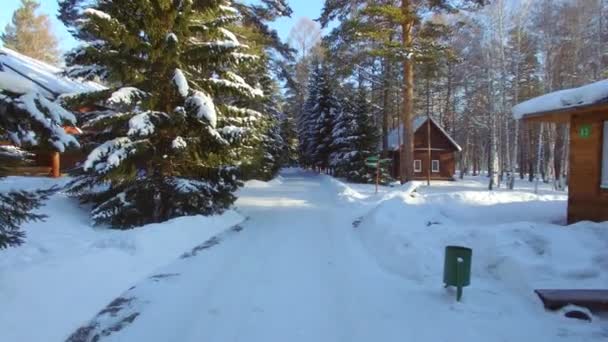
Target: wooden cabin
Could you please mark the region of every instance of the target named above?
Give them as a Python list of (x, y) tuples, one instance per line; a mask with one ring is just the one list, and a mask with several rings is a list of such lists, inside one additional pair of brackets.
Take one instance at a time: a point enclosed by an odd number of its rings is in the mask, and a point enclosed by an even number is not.
[[(34, 90), (50, 100), (55, 100), (62, 94), (86, 92), (104, 89), (104, 87), (94, 82), (82, 82), (62, 76), (64, 70), (6, 48), (0, 48), (0, 78), (6, 77), (7, 82), (17, 82), (24, 92)], [(83, 152), (76, 150), (71, 150), (60, 154), (48, 148), (42, 147), (36, 147), (29, 150), (34, 154), (32, 163), (27, 165), (10, 169), (10, 173), (16, 175), (49, 176), (58, 177), (63, 172), (73, 167), (84, 158)], [(69, 134), (80, 134), (80, 130), (76, 127), (63, 127)], [(0, 145), (11, 145), (5, 137), (0, 137)], [(84, 107), (81, 112), (88, 110)]]
[(514, 117), (528, 123), (533, 122), (564, 123), (569, 124), (569, 180), (568, 203), (568, 223), (586, 220), (599, 222), (608, 220), (608, 79), (578, 88), (570, 89), (548, 94), (522, 103), (513, 108)]
[[(414, 179), (419, 180), (426, 180), (429, 167), (431, 172), (431, 180), (454, 180), (454, 176), (456, 168), (456, 163), (455, 154), (463, 149), (456, 142), (439, 124), (435, 119), (424, 117), (418, 117), (413, 120), (414, 142)], [(400, 149), (402, 146), (402, 126), (397, 129), (390, 130), (388, 137), (389, 155), (393, 161), (391, 174), (395, 178), (399, 178), (400, 162)], [(429, 150), (428, 141), (428, 124), (430, 124), (430, 144), (431, 156), (430, 161), (428, 155)]]

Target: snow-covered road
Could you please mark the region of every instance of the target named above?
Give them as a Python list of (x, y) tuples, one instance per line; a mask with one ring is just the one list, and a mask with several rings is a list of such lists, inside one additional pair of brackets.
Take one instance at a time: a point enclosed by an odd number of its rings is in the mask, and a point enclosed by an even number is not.
[[(328, 178), (303, 172), (294, 172), (287, 174), (279, 186), (269, 186), (265, 183), (254, 184), (241, 194), (237, 206), (249, 219), (241, 225), (242, 230), (226, 237), (190, 262), (186, 258), (182, 263), (170, 266), (172, 274), (179, 273), (173, 280), (169, 277), (160, 285), (155, 281), (131, 292), (137, 298), (125, 312), (141, 312), (130, 326), (108, 336), (108, 340), (127, 341), (316, 341), (345, 341), (400, 340), (409, 329), (400, 315), (407, 303), (407, 294), (396, 278), (381, 271), (355, 238), (352, 224), (357, 212), (356, 208), (341, 201)], [(162, 291), (158, 286), (166, 286)]]
[[(407, 303), (397, 300), (406, 298), (396, 281), (379, 270), (354, 238), (352, 225), (354, 212), (352, 207), (341, 207), (334, 188), (317, 176), (301, 173), (288, 176), (281, 186), (256, 190), (251, 198), (245, 193), (237, 204), (250, 220), (244, 224), (242, 233), (210, 253), (204, 264), (206, 268), (219, 270), (210, 278), (203, 278), (206, 284), (194, 306), (200, 309), (180, 331), (172, 331), (171, 325), (158, 328), (167, 331), (172, 338), (159, 340), (203, 341), (357, 341), (388, 340), (406, 330), (398, 314)], [(183, 308), (194, 303), (187, 300), (175, 305)]]
[[(608, 332), (600, 325), (589, 326), (545, 312), (527, 283), (512, 287), (521, 276), (514, 265), (505, 269), (489, 247), (477, 249), (485, 259), (476, 263), (474, 283), (465, 292), (464, 302), (456, 303), (453, 292), (441, 287), (441, 262), (436, 255), (442, 254), (443, 240), (452, 235), (448, 227), (420, 230), (420, 246), (411, 245), (399, 235), (392, 236), (398, 244), (380, 244), (380, 252), (361, 241), (365, 236), (383, 232), (371, 230), (379, 212), (374, 207), (380, 197), (368, 197), (328, 177), (290, 169), (279, 179), (267, 183), (252, 181), (240, 192), (237, 208), (248, 220), (202, 244), (124, 293), (71, 336), (69, 342), (100, 341), (260, 342), (287, 341), (325, 342), (388, 341), (592, 341)], [(393, 222), (401, 216), (389, 212), (381, 216), (386, 225), (397, 224), (410, 230), (421, 223), (425, 227), (425, 211), (435, 207), (412, 207), (407, 212), (411, 221)], [(386, 259), (374, 257), (383, 254), (403, 257), (386, 265)], [(366, 214), (361, 228), (353, 227), (353, 221)], [(425, 251), (431, 247), (434, 254)]]

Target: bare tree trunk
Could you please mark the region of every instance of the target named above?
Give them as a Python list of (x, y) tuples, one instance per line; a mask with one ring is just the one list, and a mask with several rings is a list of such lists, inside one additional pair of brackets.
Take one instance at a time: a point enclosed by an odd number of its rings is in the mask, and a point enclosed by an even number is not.
[(488, 147), (488, 173), (489, 179), (488, 190), (494, 190), (498, 185), (498, 171), (499, 165), (497, 145), (497, 123), (494, 102), (494, 94), (493, 81), (491, 71), (491, 57), (488, 50), (487, 57), (487, 64), (488, 62), (486, 73), (487, 73), (488, 91), (488, 115), (489, 137), (490, 143)]
[(534, 192), (538, 194), (538, 186), (540, 181), (540, 177), (543, 157), (543, 151), (544, 143), (543, 139), (544, 131), (544, 127), (543, 123), (540, 123), (540, 127), (538, 137), (537, 155), (536, 164), (535, 177)]
[(404, 18), (401, 24), (402, 28), (402, 43), (404, 48), (407, 53), (403, 61), (403, 72), (404, 76), (403, 93), (404, 98), (402, 112), (404, 143), (401, 153), (401, 170), (400, 174), (402, 183), (413, 179), (413, 152), (414, 142), (412, 122), (414, 99), (414, 72), (413, 39), (413, 22), (411, 19), (411, 7), (410, 0), (402, 0), (401, 9)]
[(383, 97), (382, 126), (382, 148), (383, 156), (386, 156), (388, 152), (388, 128), (389, 114), (390, 88), (391, 67), (391, 63), (388, 58), (385, 58), (384, 63), (384, 81)]

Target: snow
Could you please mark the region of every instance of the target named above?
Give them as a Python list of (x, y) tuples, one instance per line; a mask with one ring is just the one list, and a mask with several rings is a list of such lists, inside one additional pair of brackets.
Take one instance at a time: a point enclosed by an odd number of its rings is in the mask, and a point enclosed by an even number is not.
[[(178, 218), (162, 224), (153, 224), (133, 230), (122, 231), (91, 227), (89, 215), (84, 208), (79, 208), (76, 202), (61, 192), (51, 198), (41, 212), (49, 216), (46, 222), (29, 223), (24, 226), (27, 235), (25, 245), (0, 251), (0, 301), (2, 305), (0, 312), (0, 340), (10, 342), (64, 341), (70, 333), (115, 297), (138, 281), (154, 274), (154, 270), (170, 262), (196, 245), (242, 221), (244, 217), (232, 210), (221, 215), (208, 217), (196, 216)], [(49, 178), (8, 177), (0, 181), (0, 190), (45, 188), (57, 184), (65, 184), (69, 179), (54, 180)]]
[(27, 93), (32, 91), (36, 89), (35, 84), (23, 77), (17, 74), (8, 72), (6, 68), (4, 71), (0, 71), (0, 89), (9, 91), (14, 93), (21, 94)]
[(111, 20), (112, 18), (110, 15), (102, 11), (92, 8), (88, 8), (84, 10), (83, 13), (89, 16), (90, 16), (105, 20)]
[(140, 99), (146, 95), (146, 93), (139, 89), (134, 87), (122, 87), (113, 92), (107, 100), (108, 105), (115, 107), (128, 106), (132, 105), (134, 101), (136, 101)]
[(173, 83), (176, 87), (178, 91), (181, 96), (186, 97), (188, 96), (189, 87), (188, 82), (185, 76), (181, 70), (179, 69), (175, 69), (174, 75), (172, 79)]
[[(487, 192), (484, 178), (469, 178), (456, 182), (434, 182), (430, 188), (417, 183), (391, 188), (382, 186), (378, 195), (374, 194), (374, 186), (346, 184), (330, 177), (295, 169), (287, 169), (273, 182), (249, 181), (239, 193), (237, 208), (248, 220), (195, 247), (124, 292), (74, 335), (72, 341), (128, 341), (426, 341), (430, 342), (451, 340), (474, 341), (581, 341), (599, 341), (608, 336), (605, 318), (595, 316), (591, 323), (568, 319), (558, 312), (546, 312), (533, 292), (534, 288), (603, 288), (608, 281), (608, 274), (601, 271), (608, 266), (608, 224), (583, 222), (567, 228), (559, 224), (565, 220), (566, 194), (545, 189), (537, 196), (526, 183), (518, 183), (518, 190)], [(472, 284), (465, 288), (462, 302), (456, 302), (453, 288), (444, 289), (442, 282), (443, 253), (445, 245), (458, 244), (473, 248)]]
[(228, 30), (224, 28), (220, 28), (220, 32), (230, 41), (234, 43), (235, 45), (239, 45), (240, 44), (235, 34)]
[(20, 148), (16, 146), (10, 145), (0, 145), (0, 157), (5, 157), (13, 159), (21, 159), (21, 160), (33, 157), (35, 155), (31, 153)]
[(200, 192), (204, 189), (212, 189), (210, 183), (193, 179), (179, 178), (175, 177), (177, 178), (172, 178), (175, 185), (176, 190), (182, 193), (189, 193)]
[(57, 151), (64, 152), (69, 146), (80, 147), (78, 141), (71, 135), (66, 133), (62, 125), (66, 123), (75, 123), (76, 119), (74, 115), (64, 109), (56, 103), (49, 100), (37, 93), (33, 92), (29, 92), (19, 97), (16, 102), (18, 106), (28, 112), (31, 117), (53, 134), (49, 139), (49, 143), (53, 145)]
[(179, 41), (176, 34), (172, 32), (167, 34), (165, 39), (167, 42), (178, 43)]
[[(92, 337), (104, 331), (99, 341), (295, 341), (428, 341), (549, 341), (602, 341), (608, 336), (607, 318), (595, 314), (591, 323), (565, 318), (562, 312), (546, 312), (533, 290), (539, 288), (604, 288), (608, 281), (608, 223), (583, 222), (565, 227), (567, 195), (545, 186), (535, 195), (533, 184), (517, 180), (516, 190), (486, 191), (486, 177), (470, 177), (454, 182), (433, 182), (431, 188), (418, 182), (392, 187), (381, 187), (377, 195), (372, 184), (348, 184), (328, 176), (290, 168), (272, 181), (251, 180), (239, 191), (235, 209), (214, 217), (191, 216), (127, 231), (91, 228), (87, 212), (60, 192), (41, 211), (50, 216), (46, 223), (26, 223), (27, 240), (23, 246), (0, 251), (0, 329), (3, 341), (62, 341), (77, 330), (84, 339), (73, 338), (70, 342), (97, 340)], [(473, 248), (472, 284), (465, 288), (462, 302), (456, 302), (454, 289), (442, 287), (444, 246), (455, 244)], [(30, 189), (66, 183), (69, 179), (9, 177), (0, 181), (0, 191), (17, 188)], [(176, 179), (185, 191), (207, 186), (203, 181)]]
[(136, 144), (128, 137), (119, 137), (105, 142), (97, 147), (92, 151), (89, 154), (83, 165), (84, 170), (88, 170), (94, 167), (95, 171), (102, 173), (105, 173), (116, 167), (133, 152), (135, 151)]
[(236, 8), (229, 6), (223, 5), (219, 5), (220, 9), (226, 12), (228, 12), (234, 14), (238, 14), (238, 10)]
[(205, 119), (209, 123), (211, 127), (215, 128), (217, 123), (217, 116), (215, 106), (211, 97), (207, 93), (200, 91), (195, 91), (191, 96), (186, 99), (186, 107), (188, 111), (194, 111), (195, 116), (200, 119)]
[(528, 100), (517, 105), (512, 108), (512, 114), (515, 119), (521, 119), (531, 114), (550, 111), (555, 111), (569, 108), (589, 105), (599, 103), (608, 102), (608, 79), (607, 79), (576, 88), (562, 90), (550, 93)]
[(6, 89), (15, 93), (22, 94), (35, 90), (48, 98), (53, 98), (61, 94), (70, 93), (80, 93), (105, 89), (103, 86), (94, 82), (81, 82), (62, 76), (63, 70), (59, 68), (35, 59), (31, 58), (9, 49), (2, 47), (0, 50), (0, 89)]
[(172, 142), (172, 148), (177, 150), (186, 148), (187, 147), (187, 143), (181, 136), (177, 136)]
[(231, 72), (226, 72), (226, 79), (216, 78), (212, 78), (208, 80), (215, 84), (235, 89), (241, 92), (246, 96), (251, 97), (261, 97), (265, 95), (262, 90), (251, 86), (240, 76), (236, 74)]
[(127, 134), (130, 136), (148, 136), (155, 132), (155, 125), (151, 122), (151, 117), (154, 113), (148, 111), (141, 113), (134, 116), (129, 120), (129, 130)]

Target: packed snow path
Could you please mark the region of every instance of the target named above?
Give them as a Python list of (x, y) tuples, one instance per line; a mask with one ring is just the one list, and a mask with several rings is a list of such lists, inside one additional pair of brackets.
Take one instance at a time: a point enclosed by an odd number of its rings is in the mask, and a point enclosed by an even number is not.
[(407, 329), (399, 314), (407, 304), (406, 297), (395, 281), (379, 271), (362, 251), (352, 232), (353, 211), (346, 208), (340, 210), (336, 190), (321, 181), (321, 177), (302, 173), (296, 173), (286, 177), (283, 185), (256, 192), (255, 197), (243, 196), (237, 204), (250, 219), (239, 236), (217, 248), (205, 262), (205, 267), (219, 271), (205, 281), (199, 298), (179, 304), (191, 305), (200, 308), (197, 314), (185, 320), (183, 330), (175, 332), (175, 341), (357, 341), (387, 340), (404, 334)]
[[(331, 178), (301, 171), (291, 171), (278, 183), (250, 182), (240, 195), (237, 206), (248, 219), (237, 227), (206, 243), (128, 291), (107, 307), (88, 325), (72, 336), (71, 342), (89, 341), (95, 335), (101, 335), (100, 341), (148, 341), (213, 342), (236, 341), (258, 342), (281, 341), (349, 341), (446, 341), (456, 336), (463, 341), (503, 340), (507, 341), (526, 340), (532, 336), (539, 340), (568, 340), (574, 338), (564, 331), (555, 336), (554, 323), (530, 294), (525, 299), (533, 309), (520, 316), (521, 301), (506, 298), (501, 304), (504, 308), (497, 310), (488, 298), (501, 298), (499, 290), (480, 288), (465, 291), (465, 303), (456, 304), (453, 295), (438, 283), (431, 289), (419, 282), (413, 282), (383, 269), (360, 241), (352, 221), (369, 209), (362, 200), (350, 203), (342, 198), (343, 191)], [(530, 325), (530, 317), (543, 318)], [(401, 260), (413, 264), (416, 260)], [(526, 329), (512, 329), (523, 325)]]
[(331, 188), (327, 178), (309, 173), (296, 172), (285, 175), (283, 184), (272, 187), (262, 183), (240, 196), (237, 206), (249, 219), (241, 225), (243, 229), (210, 248), (196, 260), (195, 268), (181, 274), (172, 287), (174, 291), (152, 294), (150, 306), (128, 327), (107, 339), (121, 341), (273, 341), (344, 341), (401, 340), (410, 330), (400, 314), (407, 305), (407, 294), (397, 280), (382, 272), (362, 250), (362, 245), (355, 240), (352, 224), (355, 214), (350, 206), (340, 208), (335, 188)]

